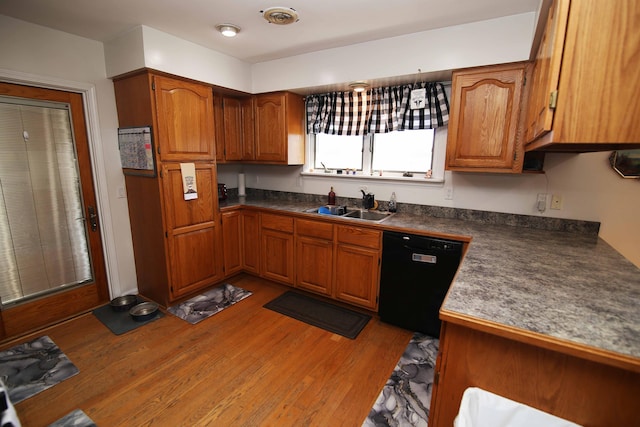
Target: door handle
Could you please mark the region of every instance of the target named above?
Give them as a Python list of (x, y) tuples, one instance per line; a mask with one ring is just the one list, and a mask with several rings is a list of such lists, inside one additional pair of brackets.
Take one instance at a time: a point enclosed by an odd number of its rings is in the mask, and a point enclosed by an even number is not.
[(88, 209), (90, 226), (93, 232), (97, 231), (97, 224), (98, 216), (94, 207), (89, 205)]

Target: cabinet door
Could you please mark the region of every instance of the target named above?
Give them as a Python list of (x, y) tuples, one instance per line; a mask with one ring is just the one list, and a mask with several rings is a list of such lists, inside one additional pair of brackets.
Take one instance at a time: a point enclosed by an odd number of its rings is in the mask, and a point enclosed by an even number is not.
[(518, 139), (518, 130), (522, 89), (525, 69), (523, 64), (486, 67), (455, 71), (453, 75), (452, 86), (452, 96), (448, 137), (446, 169), (457, 170), (507, 172), (521, 172), (523, 156), (522, 144)]
[(176, 298), (212, 284), (222, 279), (222, 259), (216, 222), (217, 218), (217, 190), (215, 165), (211, 163), (196, 163), (196, 182), (198, 198), (186, 201), (184, 197), (180, 165), (176, 163), (164, 163), (162, 169), (162, 176), (164, 192), (164, 203), (167, 246), (171, 282), (170, 287), (172, 299)]
[(243, 131), (242, 108), (241, 100), (235, 98), (223, 97), (223, 104), (224, 142), (224, 156), (226, 161), (243, 160)]
[(305, 289), (328, 296), (332, 296), (333, 260), (333, 242), (334, 228), (333, 224), (326, 222), (296, 219), (296, 286)]
[(259, 215), (258, 213), (250, 211), (244, 211), (242, 215), (242, 229), (243, 251), (243, 269), (248, 272), (259, 274), (260, 268), (260, 238)]
[(228, 277), (242, 270), (243, 265), (242, 258), (242, 241), (241, 236), (242, 228), (242, 216), (240, 211), (233, 211), (229, 212), (225, 212), (221, 214), (224, 268), (224, 276)]
[(242, 133), (243, 137), (242, 146), (242, 160), (255, 160), (256, 156), (255, 144), (254, 113), (254, 97), (246, 97), (241, 100), (242, 124)]
[(160, 157), (163, 161), (181, 161), (214, 160), (215, 147), (213, 99), (212, 89), (208, 86), (161, 76), (154, 76), (154, 88), (158, 129)]
[(563, 0), (556, 0), (550, 10), (535, 61), (533, 71), (525, 125), (525, 140), (529, 142), (550, 131), (552, 127), (553, 115), (555, 106), (552, 102), (557, 93), (569, 6), (569, 1)]
[(275, 162), (286, 162), (287, 146), (287, 137), (285, 125), (286, 109), (286, 99), (284, 93), (277, 93), (273, 94), (263, 94), (255, 96), (255, 138), (256, 160), (260, 161)]
[(333, 252), (333, 242), (325, 240), (312, 238), (304, 236), (298, 236), (296, 242), (296, 287), (305, 289), (328, 296), (332, 296)]
[(294, 240), (292, 234), (282, 232), (274, 230), (262, 228), (261, 232), (262, 252), (262, 277), (288, 284), (293, 285), (294, 281), (294, 257), (293, 246)]
[(374, 310), (377, 309), (377, 295), (379, 280), (379, 268), (380, 252), (379, 250), (344, 244), (340, 244), (336, 247), (335, 270), (335, 297), (340, 300)]
[(217, 163), (225, 163), (225, 137), (224, 120), (223, 97), (216, 94), (214, 94), (214, 119), (215, 127), (214, 131), (215, 135), (215, 158)]

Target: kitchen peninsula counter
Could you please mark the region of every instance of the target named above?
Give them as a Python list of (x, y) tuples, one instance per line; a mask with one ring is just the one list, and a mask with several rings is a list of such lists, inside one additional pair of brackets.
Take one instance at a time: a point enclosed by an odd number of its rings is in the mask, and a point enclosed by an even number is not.
[(470, 242), (441, 310), (441, 319), (523, 342), (533, 342), (545, 348), (570, 354), (640, 373), (640, 270), (593, 232), (553, 231), (474, 220), (441, 218), (400, 211), (380, 224), (354, 219), (343, 219), (302, 212), (319, 205), (315, 202), (243, 198), (220, 203), (222, 210), (243, 206), (289, 212), (304, 217), (323, 218), (382, 229), (407, 231)]

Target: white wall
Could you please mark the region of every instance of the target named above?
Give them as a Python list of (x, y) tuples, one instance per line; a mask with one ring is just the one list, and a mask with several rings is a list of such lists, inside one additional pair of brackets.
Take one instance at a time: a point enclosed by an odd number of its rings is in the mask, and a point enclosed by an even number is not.
[(527, 13), (473, 23), (444, 28), (315, 52), (256, 64), (252, 67), (253, 81), (253, 94), (277, 90), (305, 88), (361, 80), (369, 80), (416, 74), (419, 68), (423, 74), (473, 66), (528, 60), (535, 28), (536, 13)]
[(150, 68), (220, 86), (250, 93), (251, 89), (251, 68), (250, 64), (224, 54), (214, 51), (146, 26), (140, 26), (135, 29), (116, 38), (105, 44), (105, 48), (108, 77), (112, 77), (144, 67)]
[(103, 162), (98, 167), (103, 173), (106, 184), (105, 188), (108, 212), (102, 212), (102, 219), (110, 217), (110, 224), (103, 224), (112, 231), (112, 239), (115, 244), (114, 257), (108, 261), (115, 267), (111, 277), (110, 287), (113, 294), (136, 292), (137, 286), (126, 198), (117, 198), (117, 189), (124, 186), (124, 179), (121, 170), (117, 142), (117, 131), (118, 126), (113, 88), (111, 81), (106, 78), (103, 47), (101, 43), (43, 27), (0, 15), (0, 69), (32, 75), (36, 84), (41, 76), (45, 80), (56, 79), (95, 86), (99, 126), (95, 140)]

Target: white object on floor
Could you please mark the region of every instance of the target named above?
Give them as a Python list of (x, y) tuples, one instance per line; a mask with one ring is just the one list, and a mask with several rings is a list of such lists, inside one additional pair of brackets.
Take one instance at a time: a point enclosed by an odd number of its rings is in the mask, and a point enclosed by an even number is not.
[(9, 394), (8, 390), (2, 380), (0, 378), (0, 392), (6, 403), (2, 405), (3, 410), (0, 414), (0, 425), (4, 426), (6, 425), (10, 425), (13, 427), (22, 427), (14, 407), (12, 403), (9, 398)]
[(537, 427), (541, 426), (550, 427), (582, 427), (574, 423), (518, 402), (503, 397), (476, 387), (470, 387), (464, 391), (459, 412), (454, 421), (454, 427)]

